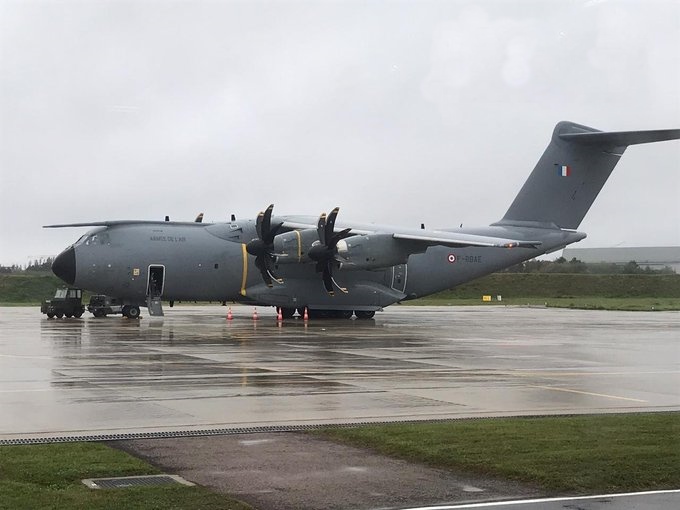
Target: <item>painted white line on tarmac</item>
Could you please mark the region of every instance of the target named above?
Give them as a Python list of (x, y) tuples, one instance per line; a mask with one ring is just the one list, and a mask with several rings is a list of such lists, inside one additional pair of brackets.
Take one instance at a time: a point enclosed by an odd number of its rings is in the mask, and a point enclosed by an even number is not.
[(629, 497), (680, 493), (680, 489), (674, 490), (664, 490), (640, 492), (626, 493), (608, 494), (588, 496), (566, 497), (545, 498), (505, 501), (500, 501), (454, 505), (431, 506), (423, 507), (409, 507), (402, 510), (452, 510), (482, 508), (488, 508), (502, 506), (511, 506), (525, 504), (538, 504), (556, 502), (576, 501), (609, 498)]
[(535, 385), (530, 385), (527, 387), (542, 389), (565, 392), (608, 398), (620, 400), (630, 401), (642, 403), (648, 403), (647, 400), (636, 399), (604, 394), (588, 392), (583, 391), (564, 388), (560, 388), (547, 386)]

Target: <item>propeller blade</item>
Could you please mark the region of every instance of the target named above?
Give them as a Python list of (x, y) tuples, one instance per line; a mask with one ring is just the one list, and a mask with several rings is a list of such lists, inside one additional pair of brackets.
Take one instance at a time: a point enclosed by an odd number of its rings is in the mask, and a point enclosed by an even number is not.
[(339, 241), (350, 236), (350, 233), (351, 229), (347, 228), (332, 236), (329, 246), (331, 248), (335, 248), (335, 247)]
[(326, 245), (326, 213), (322, 213), (319, 218), (318, 223), (317, 229), (319, 240), (322, 245)]
[(317, 231), (319, 239), (319, 243), (315, 243), (308, 251), (309, 258), (317, 261), (316, 272), (322, 273), (322, 277), (324, 286), (329, 295), (334, 295), (334, 286), (343, 292), (348, 293), (347, 289), (339, 285), (333, 277), (332, 272), (333, 265), (335, 264), (335, 256), (336, 246), (339, 241), (350, 236), (351, 229), (347, 228), (337, 233), (334, 230), (336, 219), (339, 212), (339, 207), (335, 207), (327, 216), (324, 212), (320, 215), (317, 226)]
[(325, 233), (327, 242), (325, 243), (330, 245), (330, 241), (333, 236), (335, 223), (337, 216), (339, 212), (339, 207), (335, 207), (329, 214), (326, 222)]
[(322, 277), (324, 286), (329, 295), (334, 296), (333, 284), (333, 280), (331, 270), (329, 264), (324, 264)]
[(266, 266), (266, 263), (262, 257), (258, 256), (255, 260), (255, 264), (260, 272), (263, 279), (266, 285), (271, 288), (273, 285), (272, 279), (269, 271)]
[(259, 212), (256, 221), (256, 230), (258, 238), (261, 239), (263, 238), (262, 233), (262, 225), (264, 217), (265, 212)]
[(265, 211), (259, 213), (256, 222), (256, 230), (258, 238), (252, 240), (245, 246), (248, 253), (255, 256), (255, 265), (259, 270), (265, 283), (268, 287), (272, 287), (274, 281), (282, 285), (283, 280), (276, 277), (272, 272), (271, 265), (275, 263), (275, 255), (273, 252), (273, 241), (283, 223), (277, 223), (272, 227), (271, 220), (274, 204), (270, 204)]

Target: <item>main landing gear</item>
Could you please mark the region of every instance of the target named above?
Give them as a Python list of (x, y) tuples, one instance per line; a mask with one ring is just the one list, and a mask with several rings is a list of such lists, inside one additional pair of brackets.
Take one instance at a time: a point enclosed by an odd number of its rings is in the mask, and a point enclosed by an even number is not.
[[(350, 319), (352, 315), (356, 315), (357, 319), (370, 319), (374, 317), (376, 311), (364, 311), (356, 310), (358, 311), (346, 310), (329, 310), (307, 309), (309, 318), (314, 319)], [(282, 308), (282, 314), (284, 319), (292, 317), (296, 309), (288, 308)], [(298, 308), (297, 311), (301, 318), (304, 316), (305, 308)]]

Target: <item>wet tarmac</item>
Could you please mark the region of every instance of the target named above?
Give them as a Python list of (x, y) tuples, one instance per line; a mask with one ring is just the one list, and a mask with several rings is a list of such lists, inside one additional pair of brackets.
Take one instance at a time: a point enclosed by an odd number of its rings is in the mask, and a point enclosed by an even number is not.
[(0, 439), (258, 426), (546, 414), (680, 410), (680, 312), (611, 312), (505, 307), (391, 307), (371, 320), (287, 320), (278, 326), (273, 311), (260, 308), (260, 321), (252, 321), (252, 307), (234, 307), (234, 321), (225, 321), (226, 307), (215, 306), (175, 306), (162, 319), (145, 316), (138, 321), (116, 317), (48, 320), (36, 308), (0, 308)]

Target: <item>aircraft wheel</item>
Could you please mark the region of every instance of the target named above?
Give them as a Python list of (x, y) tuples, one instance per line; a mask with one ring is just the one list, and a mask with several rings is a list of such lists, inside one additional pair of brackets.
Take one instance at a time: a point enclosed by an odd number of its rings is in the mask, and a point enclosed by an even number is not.
[(282, 307), (281, 310), (282, 316), (284, 319), (288, 319), (292, 318), (296, 310), (297, 309), (293, 308)]
[(138, 319), (140, 315), (140, 310), (138, 306), (125, 306), (123, 309), (123, 315), (130, 319)]
[(358, 319), (370, 319), (374, 317), (375, 313), (375, 311), (355, 311), (355, 313)]
[(55, 316), (55, 314), (51, 312), (49, 312), (48, 311), (47, 316), (49, 319), (53, 319)]
[(63, 318), (64, 314), (62, 312), (58, 312), (54, 315), (56, 315), (56, 317), (60, 319)]

